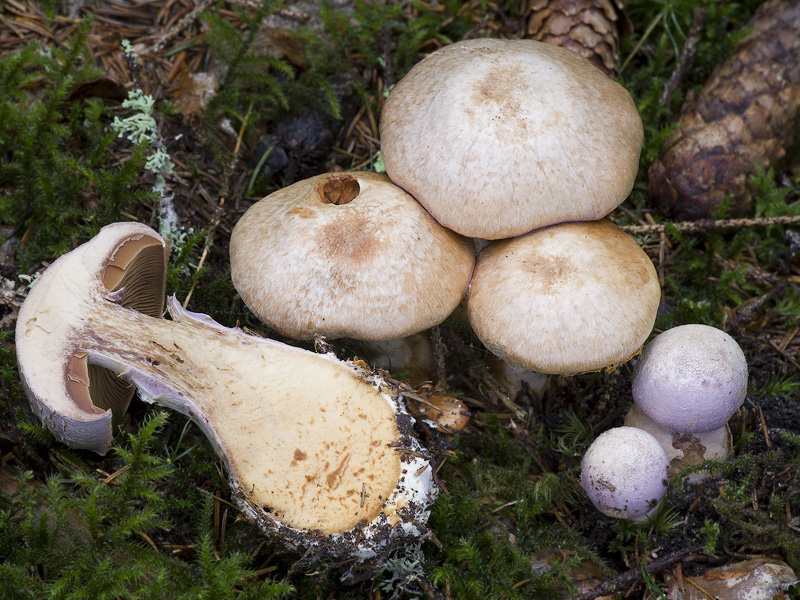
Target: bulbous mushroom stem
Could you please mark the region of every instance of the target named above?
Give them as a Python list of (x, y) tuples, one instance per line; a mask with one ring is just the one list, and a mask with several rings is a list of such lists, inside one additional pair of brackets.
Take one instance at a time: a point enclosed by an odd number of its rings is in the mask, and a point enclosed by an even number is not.
[[(699, 464), (706, 460), (727, 461), (732, 455), (732, 434), (727, 424), (717, 429), (706, 432), (685, 433), (673, 431), (661, 426), (649, 417), (634, 403), (626, 414), (624, 425), (644, 430), (654, 436), (664, 450), (669, 461), (668, 475), (671, 479), (685, 467)], [(687, 475), (686, 480), (693, 483), (697, 483), (710, 477), (712, 473), (708, 469)]]
[(351, 529), (364, 519), (370, 521), (378, 515), (399, 481), (402, 465), (391, 445), (400, 439), (393, 408), (370, 383), (361, 380), (352, 368), (337, 360), (219, 326), (209, 318), (183, 310), (173, 297), (168, 304), (172, 321), (157, 319), (108, 303), (92, 317), (81, 335), (85, 355), (135, 384), (143, 399), (181, 412), (198, 423), (254, 502), (268, 506), (279, 520), (294, 527), (334, 533)]
[[(17, 331), (17, 347), (21, 371), (35, 410), (65, 443), (104, 452), (112, 441), (109, 414), (93, 404), (89, 365), (101, 366), (136, 386), (143, 399), (178, 411), (190, 417), (204, 431), (227, 468), (234, 489), (245, 511), (269, 529), (288, 528), (314, 536), (358, 532), (361, 539), (371, 539), (364, 528), (390, 534), (395, 527), (400, 533), (411, 533), (410, 521), (425, 518), (425, 508), (435, 494), (430, 467), (413, 438), (401, 430), (404, 409), (383, 382), (351, 364), (222, 326), (207, 316), (183, 310), (174, 298), (167, 301), (172, 321), (153, 317), (121, 305), (130, 294), (142, 293), (134, 281), (114, 277), (116, 270), (140, 269), (137, 259), (166, 255), (165, 242), (146, 226), (132, 223), (106, 227), (94, 239), (56, 261), (33, 287), (20, 312)], [(365, 557), (375, 551), (367, 544)], [(120, 280), (127, 285), (114, 291)]]

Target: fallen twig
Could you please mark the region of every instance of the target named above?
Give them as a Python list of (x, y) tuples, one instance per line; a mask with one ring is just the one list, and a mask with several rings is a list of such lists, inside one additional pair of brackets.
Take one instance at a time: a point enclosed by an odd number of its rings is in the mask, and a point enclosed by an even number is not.
[(664, 233), (674, 229), (679, 232), (693, 234), (725, 230), (732, 231), (754, 227), (763, 227), (775, 225), (800, 225), (800, 215), (789, 216), (727, 219), (704, 219), (693, 221), (684, 221), (660, 223), (645, 225), (630, 225), (620, 227), (628, 233), (635, 235), (642, 235)]
[[(204, 247), (200, 260), (195, 271), (199, 272), (203, 265), (213, 244), (213, 239), (220, 222), (223, 213), (226, 197), (229, 193), (229, 187), (228, 183), (233, 172), (237, 164), (240, 150), (245, 129), (253, 109), (253, 104), (251, 103), (245, 116), (242, 123), (232, 157), (226, 170), (223, 187), (221, 191), (219, 203), (214, 212), (205, 240)], [(183, 303), (183, 307), (186, 308), (197, 284), (195, 279)]]
[[(607, 579), (597, 586), (590, 590), (573, 597), (572, 600), (593, 600), (599, 596), (609, 595), (642, 579), (642, 570), (637, 564), (637, 566), (610, 579)], [(703, 549), (704, 545), (697, 545), (675, 551), (654, 560), (647, 564), (649, 572), (656, 572), (664, 569), (692, 554), (695, 554)]]
[(207, 9), (211, 4), (213, 0), (201, 0), (194, 8), (167, 31), (163, 34), (152, 48), (150, 52), (153, 56), (158, 53), (174, 38), (193, 23), (197, 19), (199, 14)]
[(694, 10), (692, 21), (687, 38), (680, 55), (676, 69), (673, 72), (669, 80), (665, 85), (661, 100), (663, 106), (668, 107), (671, 102), (673, 96), (684, 76), (691, 66), (700, 43), (707, 18), (707, 10), (703, 5)]

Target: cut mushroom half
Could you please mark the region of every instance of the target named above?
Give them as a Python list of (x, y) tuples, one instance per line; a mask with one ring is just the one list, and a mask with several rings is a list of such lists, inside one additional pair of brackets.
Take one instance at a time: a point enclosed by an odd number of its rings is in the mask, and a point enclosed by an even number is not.
[[(384, 555), (397, 539), (423, 535), (429, 506), (437, 492), (428, 459), (410, 431), (412, 420), (390, 385), (356, 365), (220, 326), (208, 316), (183, 310), (173, 297), (167, 302), (172, 321), (150, 315), (161, 313), (167, 246), (154, 230), (137, 223), (120, 223), (104, 227), (95, 238), (55, 261), (42, 275), (20, 309), (16, 337), (19, 368), (34, 410), (59, 439), (71, 446), (106, 453), (112, 441), (111, 411), (98, 406), (98, 392), (91, 370), (100, 368), (137, 388), (142, 399), (186, 414), (202, 429), (226, 467), (235, 499), (245, 514), (293, 548), (312, 547), (314, 556), (367, 559)], [(135, 308), (149, 305), (149, 315)]]

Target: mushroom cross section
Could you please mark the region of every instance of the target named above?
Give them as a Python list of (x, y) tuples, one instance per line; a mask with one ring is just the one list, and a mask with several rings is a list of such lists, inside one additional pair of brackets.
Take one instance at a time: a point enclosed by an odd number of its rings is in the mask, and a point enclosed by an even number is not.
[[(151, 228), (135, 223), (120, 223), (103, 228), (95, 238), (55, 261), (32, 288), (19, 313), (16, 341), (21, 374), (34, 410), (59, 439), (72, 446), (106, 453), (112, 441), (111, 411), (97, 408), (89, 366), (99, 367), (136, 386), (142, 399), (174, 409), (190, 417), (205, 432), (227, 469), (235, 495), (245, 513), (269, 531), (287, 533), (296, 545), (318, 543), (321, 535), (357, 540), (345, 552), (371, 558), (396, 535), (419, 535), (436, 490), (424, 451), (409, 432), (411, 420), (390, 386), (356, 365), (221, 326), (208, 316), (183, 310), (173, 297), (167, 303), (172, 320), (157, 318), (128, 307), (136, 296), (152, 296), (142, 281), (157, 279), (157, 293), (162, 293), (167, 245)], [(145, 279), (127, 276), (140, 271)]]

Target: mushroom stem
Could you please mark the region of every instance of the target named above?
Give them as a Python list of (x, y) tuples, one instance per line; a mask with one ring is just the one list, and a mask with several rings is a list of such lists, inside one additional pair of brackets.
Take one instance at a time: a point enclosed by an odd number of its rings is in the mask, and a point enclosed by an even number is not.
[[(353, 368), (335, 359), (223, 327), (205, 316), (183, 310), (173, 296), (167, 304), (173, 321), (156, 319), (109, 302), (95, 312), (82, 335), (84, 356), (124, 377), (136, 386), (143, 400), (182, 412), (197, 423), (255, 502), (268, 505), (279, 520), (294, 527), (332, 533), (353, 528), (361, 519), (372, 520), (381, 512), (382, 501), (390, 496), (400, 477), (401, 464), (388, 444), (400, 440), (393, 408), (371, 384), (360, 379)], [(326, 436), (318, 433), (332, 428), (345, 430)], [(366, 486), (364, 503), (360, 494)]]
[(34, 408), (60, 438), (71, 445), (105, 452), (111, 440), (109, 413), (96, 407), (89, 365), (103, 367), (136, 386), (143, 399), (184, 413), (200, 426), (225, 464), (243, 509), (264, 525), (329, 534), (351, 532), (368, 524), (390, 532), (399, 522), (402, 534), (413, 529), (407, 521), (421, 518), (434, 492), (430, 467), (413, 438), (403, 433), (399, 423), (406, 413), (385, 383), (350, 363), (221, 326), (208, 316), (183, 310), (173, 297), (167, 302), (172, 321), (153, 317), (128, 307), (143, 290), (130, 276), (114, 274), (142, 271), (141, 260), (153, 261), (154, 250), (166, 253), (164, 241), (145, 225), (129, 224), (105, 227), (97, 237), (55, 262), (32, 289), (20, 313), (17, 332), (19, 365)]

